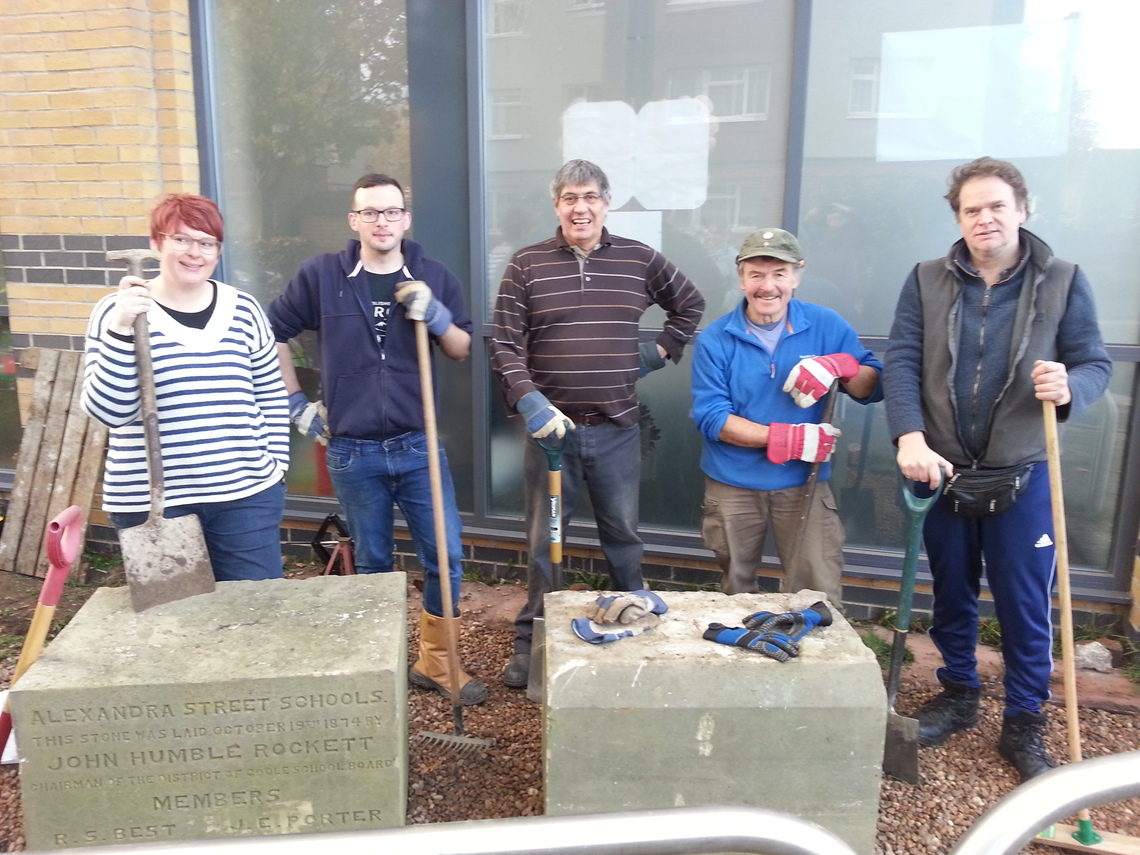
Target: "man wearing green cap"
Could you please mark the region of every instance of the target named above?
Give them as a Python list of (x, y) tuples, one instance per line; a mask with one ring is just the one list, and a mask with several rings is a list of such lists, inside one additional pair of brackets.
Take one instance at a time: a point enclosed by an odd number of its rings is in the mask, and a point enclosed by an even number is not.
[[(863, 404), (882, 399), (878, 380), (882, 365), (860, 342), (852, 326), (831, 309), (793, 299), (805, 265), (797, 237), (782, 229), (768, 227), (748, 236), (735, 260), (743, 298), (734, 310), (710, 324), (697, 339), (692, 372), (693, 418), (702, 435), (701, 467), (707, 478), (701, 534), (723, 570), (722, 589), (727, 594), (758, 592), (756, 572), (761, 563), (766, 532), (771, 523), (787, 591), (809, 589), (823, 592), (834, 606), (840, 606), (844, 532), (828, 482), (830, 471), (829, 461), (839, 430), (821, 422), (824, 398), (835, 380), (842, 391)], [(793, 556), (806, 485), (814, 463), (822, 463), (800, 556)]]

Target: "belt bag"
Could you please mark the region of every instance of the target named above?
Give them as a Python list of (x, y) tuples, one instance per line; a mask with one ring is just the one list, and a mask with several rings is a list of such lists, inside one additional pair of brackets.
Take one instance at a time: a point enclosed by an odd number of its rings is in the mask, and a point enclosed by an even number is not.
[(1028, 485), (1035, 463), (1025, 463), (1017, 466), (986, 470), (965, 469), (956, 471), (946, 484), (943, 493), (953, 512), (967, 518), (983, 518), (998, 515), (1009, 509)]

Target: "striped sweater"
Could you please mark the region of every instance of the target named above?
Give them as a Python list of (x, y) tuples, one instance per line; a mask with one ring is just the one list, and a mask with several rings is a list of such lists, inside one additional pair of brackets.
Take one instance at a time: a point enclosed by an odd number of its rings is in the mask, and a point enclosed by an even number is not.
[[(148, 314), (153, 357), (167, 505), (230, 501), (253, 495), (280, 481), (289, 465), (288, 407), (273, 335), (263, 310), (251, 296), (219, 281), (215, 309), (205, 329), (183, 327), (157, 304)], [(111, 429), (104, 476), (104, 509), (109, 512), (149, 511), (150, 500), (134, 344), (118, 340), (106, 332), (116, 295), (110, 294), (95, 306), (88, 325), (82, 409)]]
[(668, 316), (656, 341), (674, 362), (679, 361), (685, 344), (692, 339), (704, 309), (704, 301), (694, 284), (659, 252), (642, 243), (603, 232), (601, 244), (587, 256), (577, 252), (563, 238), (560, 228), (553, 239), (517, 251), (506, 268), (494, 311), (490, 359), (511, 409), (527, 393), (538, 390), (568, 416), (599, 412), (623, 427), (638, 423), (639, 412), (635, 384), (639, 376), (639, 320), (651, 303), (661, 306)]

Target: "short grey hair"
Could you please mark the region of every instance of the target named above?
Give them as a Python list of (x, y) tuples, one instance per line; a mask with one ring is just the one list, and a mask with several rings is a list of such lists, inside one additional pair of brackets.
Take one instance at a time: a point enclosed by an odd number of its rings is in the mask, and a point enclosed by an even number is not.
[(592, 162), (581, 159), (573, 159), (564, 164), (557, 172), (550, 186), (553, 199), (558, 199), (561, 195), (564, 188), (568, 186), (581, 186), (596, 184), (600, 195), (608, 200), (611, 194), (608, 178), (602, 169)]

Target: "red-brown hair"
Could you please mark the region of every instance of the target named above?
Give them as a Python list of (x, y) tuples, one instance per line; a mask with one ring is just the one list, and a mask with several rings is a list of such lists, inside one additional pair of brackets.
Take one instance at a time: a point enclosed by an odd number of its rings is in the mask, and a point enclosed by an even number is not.
[(168, 194), (152, 211), (150, 217), (151, 238), (157, 245), (161, 245), (163, 233), (174, 234), (180, 224), (184, 226), (213, 236), (221, 243), (224, 239), (224, 225), (222, 216), (215, 202), (202, 196), (185, 194)]

